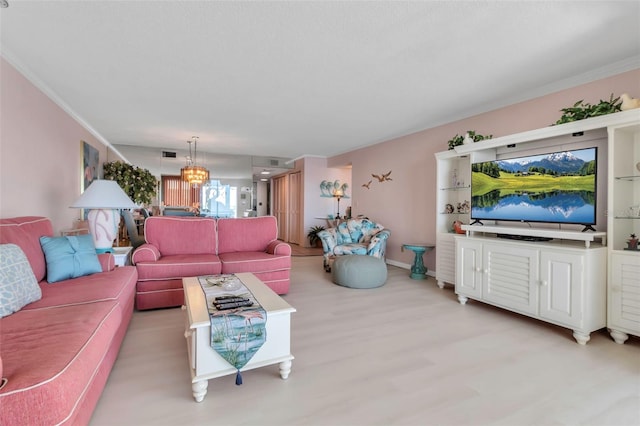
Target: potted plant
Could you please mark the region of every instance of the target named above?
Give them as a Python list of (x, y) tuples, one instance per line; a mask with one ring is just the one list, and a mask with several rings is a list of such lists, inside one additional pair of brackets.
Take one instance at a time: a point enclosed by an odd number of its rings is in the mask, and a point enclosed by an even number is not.
[(307, 235), (309, 242), (312, 247), (319, 247), (321, 243), (321, 239), (318, 235), (318, 233), (326, 229), (325, 228), (324, 226), (314, 226), (312, 227), (311, 227)]
[(115, 180), (135, 204), (150, 204), (153, 198), (156, 194), (158, 181), (154, 175), (148, 170), (119, 161), (103, 163), (104, 179)]
[[(486, 135), (478, 134), (472, 130), (468, 130), (466, 135), (468, 139), (474, 142), (478, 142), (484, 140), (491, 139), (494, 135)], [(455, 148), (455, 146), (462, 145), (465, 143), (465, 135), (461, 136), (457, 134), (452, 138), (448, 142), (448, 149), (451, 150)]]
[(619, 97), (614, 98), (612, 92), (609, 101), (600, 100), (599, 104), (592, 105), (581, 100), (577, 101), (573, 106), (561, 109), (562, 115), (560, 119), (553, 124), (557, 125), (603, 115), (605, 115), (621, 111), (622, 102)]

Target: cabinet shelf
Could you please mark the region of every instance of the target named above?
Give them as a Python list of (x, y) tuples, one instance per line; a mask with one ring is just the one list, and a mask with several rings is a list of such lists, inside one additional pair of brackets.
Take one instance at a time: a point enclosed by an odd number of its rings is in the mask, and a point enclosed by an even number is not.
[(470, 185), (466, 185), (466, 186), (445, 187), (439, 189), (442, 191), (455, 191), (466, 190), (470, 189)]
[(640, 175), (637, 176), (633, 175), (631, 176), (618, 176), (613, 178), (616, 180), (633, 181), (637, 180), (640, 181)]

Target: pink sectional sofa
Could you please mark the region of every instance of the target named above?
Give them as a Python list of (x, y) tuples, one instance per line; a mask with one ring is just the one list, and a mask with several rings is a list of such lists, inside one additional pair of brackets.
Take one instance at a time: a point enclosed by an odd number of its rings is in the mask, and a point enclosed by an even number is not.
[(137, 270), (132, 266), (116, 267), (111, 254), (98, 255), (103, 272), (49, 284), (46, 280), (47, 268), (45, 256), (40, 245), (40, 236), (53, 236), (51, 221), (42, 217), (0, 218), (0, 244), (16, 244), (24, 252), (42, 292), (41, 299), (27, 305), (18, 311), (0, 319), (0, 375), (8, 381), (0, 390), (0, 424), (4, 426), (21, 425), (65, 425), (88, 424), (118, 353), (133, 312)]
[(138, 280), (136, 288), (136, 308), (140, 310), (181, 306), (184, 302), (182, 283), (183, 277), (244, 272), (251, 272), (278, 294), (285, 294), (289, 291), (291, 262), (291, 246), (277, 239), (277, 223), (275, 217), (271, 216), (244, 218), (199, 218), (151, 216), (145, 222), (145, 235), (146, 243), (137, 248), (132, 255), (132, 260), (138, 271)]

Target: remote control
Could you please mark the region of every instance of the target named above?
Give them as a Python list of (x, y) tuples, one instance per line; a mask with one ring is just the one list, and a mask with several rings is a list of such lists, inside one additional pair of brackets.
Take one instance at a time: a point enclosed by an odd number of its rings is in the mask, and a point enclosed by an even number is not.
[(248, 300), (250, 299), (246, 298), (231, 296), (225, 296), (221, 298), (217, 297), (215, 299), (216, 304), (217, 303), (222, 303), (241, 302), (250, 301)]
[(245, 301), (247, 302), (235, 302), (231, 303), (215, 304), (216, 309), (221, 310), (233, 309), (233, 308), (250, 306), (254, 303), (250, 301)]

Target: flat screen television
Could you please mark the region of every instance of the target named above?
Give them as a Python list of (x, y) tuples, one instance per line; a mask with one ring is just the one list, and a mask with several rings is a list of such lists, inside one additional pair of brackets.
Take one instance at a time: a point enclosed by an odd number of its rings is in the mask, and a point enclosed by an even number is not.
[(590, 230), (596, 222), (597, 147), (551, 152), (545, 154), (516, 157), (472, 164), (471, 195), (471, 218), (474, 223), (484, 220), (553, 223), (558, 224), (583, 224)]

